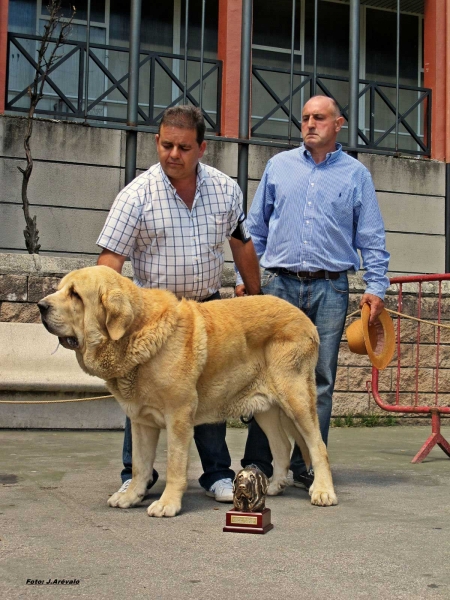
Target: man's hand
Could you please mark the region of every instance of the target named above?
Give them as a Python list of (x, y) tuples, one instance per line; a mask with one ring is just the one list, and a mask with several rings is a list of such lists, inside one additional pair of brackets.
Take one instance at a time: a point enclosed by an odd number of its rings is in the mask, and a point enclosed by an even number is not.
[(240, 284), (235, 287), (235, 293), (236, 297), (241, 297), (246, 295), (246, 289), (244, 284)]
[(367, 303), (370, 307), (370, 311), (369, 324), (372, 325), (376, 322), (378, 316), (382, 311), (384, 307), (384, 301), (376, 295), (372, 294), (365, 293), (362, 297), (360, 303), (359, 308), (362, 308), (363, 304)]

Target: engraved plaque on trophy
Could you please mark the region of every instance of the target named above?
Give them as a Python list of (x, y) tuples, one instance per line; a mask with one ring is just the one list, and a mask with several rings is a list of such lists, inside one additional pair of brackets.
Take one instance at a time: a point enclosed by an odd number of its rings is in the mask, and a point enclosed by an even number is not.
[(226, 513), (226, 524), (222, 531), (227, 532), (232, 532), (258, 534), (265, 534), (273, 528), (271, 521), (271, 510), (265, 507), (265, 497), (269, 482), (267, 477), (255, 466), (251, 465), (241, 470), (236, 476), (233, 483), (234, 501), (234, 508)]

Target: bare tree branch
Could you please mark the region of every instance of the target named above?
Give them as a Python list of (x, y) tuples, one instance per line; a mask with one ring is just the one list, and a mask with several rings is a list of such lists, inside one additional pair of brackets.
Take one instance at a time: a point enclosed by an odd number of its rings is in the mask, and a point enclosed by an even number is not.
[[(31, 153), (30, 140), (33, 132), (34, 116), (38, 103), (42, 99), (45, 85), (51, 68), (59, 58), (56, 53), (64, 44), (70, 34), (72, 21), (76, 13), (75, 6), (71, 7), (71, 14), (68, 19), (64, 19), (61, 7), (62, 0), (50, 0), (47, 8), (49, 15), (49, 20), (44, 26), (44, 31), (38, 51), (38, 59), (34, 79), (27, 92), (30, 98), (30, 104), (27, 119), (27, 126), (24, 138), (24, 147), (27, 164), (26, 169), (18, 168), (22, 175), (22, 205), (26, 223), (24, 233), (26, 248), (30, 254), (39, 253), (40, 248), (36, 217), (31, 217), (29, 211), (28, 186), (33, 168), (33, 161)], [(53, 34), (59, 26), (59, 34), (55, 41), (53, 38)], [(48, 57), (47, 54), (50, 44), (54, 44)]]

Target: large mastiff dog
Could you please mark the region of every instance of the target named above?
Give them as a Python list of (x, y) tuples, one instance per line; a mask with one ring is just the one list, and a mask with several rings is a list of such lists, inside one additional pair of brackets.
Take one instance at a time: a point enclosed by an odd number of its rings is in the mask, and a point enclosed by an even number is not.
[(105, 380), (108, 388), (131, 420), (133, 444), (133, 480), (125, 493), (115, 494), (108, 500), (109, 506), (125, 508), (138, 504), (142, 500), (151, 477), (160, 430), (166, 427), (168, 448), (166, 487), (161, 497), (147, 508), (150, 516), (174, 516), (180, 511), (182, 496), (187, 484), (188, 449), (195, 425), (215, 422), (252, 413), (268, 438), (274, 460), (274, 474), (268, 490), (269, 495), (279, 494), (286, 485), (291, 446), (287, 434), (295, 439), (307, 461), (311, 460), (316, 478), (309, 492), (312, 504), (322, 506), (337, 504), (325, 445), (321, 438), (316, 411), (315, 367), (317, 360), (319, 341), (315, 326), (302, 312), (283, 300), (270, 296), (255, 296), (200, 303), (177, 299), (170, 291), (142, 289), (108, 267), (96, 266), (72, 272), (63, 278), (56, 292), (46, 297), (38, 303), (44, 325), (67, 348), (75, 350), (81, 369)]

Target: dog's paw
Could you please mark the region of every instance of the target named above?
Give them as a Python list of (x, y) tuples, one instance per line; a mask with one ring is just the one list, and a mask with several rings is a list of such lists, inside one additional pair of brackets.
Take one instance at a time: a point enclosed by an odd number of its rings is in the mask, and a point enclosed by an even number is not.
[(267, 491), (267, 495), (272, 496), (284, 494), (283, 493), (287, 485), (287, 481), (286, 480), (282, 480), (280, 481), (272, 481), (269, 485)]
[(140, 503), (143, 498), (134, 493), (129, 491), (125, 492), (116, 492), (108, 499), (107, 504), (111, 507), (128, 508), (136, 505)]
[(330, 506), (338, 504), (338, 500), (336, 495), (333, 490), (327, 491), (313, 490), (311, 486), (309, 493), (311, 497), (311, 504), (318, 506)]
[(148, 508), (147, 512), (150, 517), (174, 517), (180, 512), (181, 508), (181, 504), (173, 503), (166, 503), (160, 500), (159, 500), (152, 503)]

